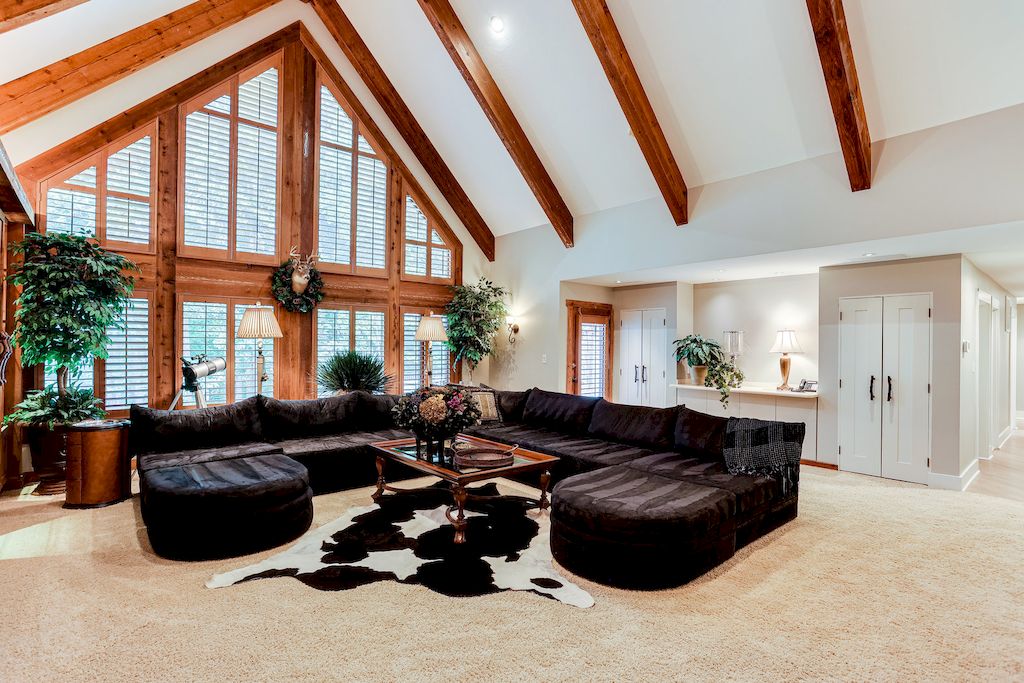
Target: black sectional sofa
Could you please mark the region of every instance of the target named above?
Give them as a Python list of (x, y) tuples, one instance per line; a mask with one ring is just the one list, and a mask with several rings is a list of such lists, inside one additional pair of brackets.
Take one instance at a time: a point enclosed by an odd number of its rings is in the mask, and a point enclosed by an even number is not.
[[(560, 457), (553, 475), (551, 544), (556, 560), (578, 574), (609, 585), (651, 588), (683, 583), (730, 557), (735, 550), (796, 516), (798, 467), (794, 467), (787, 490), (774, 478), (728, 473), (722, 460), (727, 420), (683, 408), (652, 409), (533, 389), (521, 392), (494, 391), (502, 420), (480, 424), (468, 433)], [(130, 445), (140, 472), (142, 512), (154, 550), (165, 556), (188, 559), (232, 555), (278, 544), (301, 534), (311, 523), (311, 495), (373, 484), (376, 474), (371, 443), (410, 435), (394, 426), (391, 411), (398, 397), (353, 392), (344, 396), (302, 401), (282, 401), (258, 396), (229, 406), (173, 412), (133, 406)], [(798, 444), (803, 438), (803, 425), (785, 431)]]

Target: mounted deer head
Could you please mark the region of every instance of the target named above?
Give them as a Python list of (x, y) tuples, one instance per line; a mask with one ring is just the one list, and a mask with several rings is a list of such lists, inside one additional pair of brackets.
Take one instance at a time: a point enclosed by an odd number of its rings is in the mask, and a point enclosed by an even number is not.
[(303, 259), (295, 246), (289, 253), (291, 263), (293, 267), (291, 279), (291, 288), (295, 293), (300, 295), (304, 293), (308, 286), (312, 270), (319, 256), (313, 253)]

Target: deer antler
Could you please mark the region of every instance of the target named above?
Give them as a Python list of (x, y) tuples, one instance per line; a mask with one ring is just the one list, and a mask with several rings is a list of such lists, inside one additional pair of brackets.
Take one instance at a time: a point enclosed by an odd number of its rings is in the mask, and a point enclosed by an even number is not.
[(298, 251), (297, 246), (293, 246), (289, 252), (289, 256), (292, 261), (298, 262), (300, 259), (300, 255)]
[(308, 256), (306, 260), (306, 263), (311, 266), (315, 265), (315, 264), (319, 257), (318, 254), (313, 253)]

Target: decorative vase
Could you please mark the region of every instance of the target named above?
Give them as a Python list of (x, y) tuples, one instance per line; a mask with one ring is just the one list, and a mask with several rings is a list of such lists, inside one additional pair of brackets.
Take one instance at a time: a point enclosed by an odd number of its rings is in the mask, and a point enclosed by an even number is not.
[(417, 458), (433, 463), (443, 464), (446, 458), (447, 444), (453, 436), (430, 436), (423, 434), (416, 434), (416, 450)]
[(707, 377), (708, 369), (707, 365), (699, 365), (695, 366), (690, 366), (689, 368), (691, 379), (691, 383), (695, 385), (703, 386)]

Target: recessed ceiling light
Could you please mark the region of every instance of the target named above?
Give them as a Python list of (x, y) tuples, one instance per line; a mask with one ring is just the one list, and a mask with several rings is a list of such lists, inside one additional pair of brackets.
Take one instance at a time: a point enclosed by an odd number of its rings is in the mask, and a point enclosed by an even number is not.
[(491, 29), (494, 33), (499, 34), (503, 32), (505, 27), (503, 19), (499, 16), (495, 15), (490, 18), (489, 23)]
[(615, 280), (616, 284), (621, 284), (622, 282), (622, 280)]
[(876, 255), (874, 252), (865, 252), (863, 255), (863, 257), (872, 257)]

